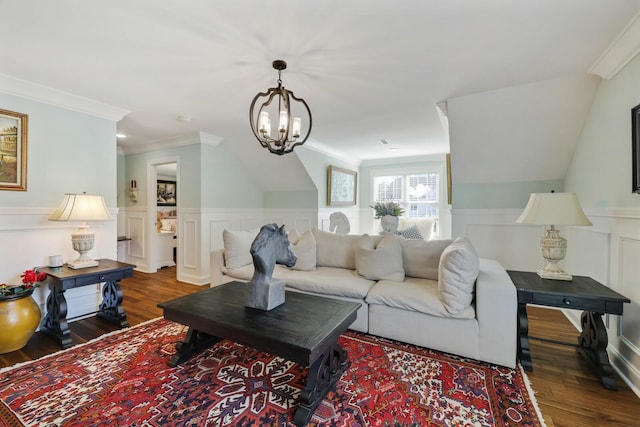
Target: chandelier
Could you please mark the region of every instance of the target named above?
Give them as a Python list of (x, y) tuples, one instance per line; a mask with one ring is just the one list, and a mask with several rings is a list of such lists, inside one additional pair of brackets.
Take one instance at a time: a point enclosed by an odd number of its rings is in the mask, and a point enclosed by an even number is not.
[[(293, 93), (282, 86), (281, 73), (288, 66), (284, 60), (274, 60), (271, 66), (278, 71), (278, 88), (270, 88), (265, 92), (258, 93), (253, 99), (250, 108), (250, 122), (252, 130), (262, 147), (266, 148), (272, 153), (280, 155), (292, 152), (295, 147), (303, 144), (308, 139), (312, 125), (312, 117), (308, 106), (304, 99), (296, 97)], [(302, 136), (303, 121), (300, 117), (294, 115), (305, 111), (308, 118), (308, 124), (306, 128), (306, 133)], [(270, 113), (278, 118), (278, 125), (272, 138)]]

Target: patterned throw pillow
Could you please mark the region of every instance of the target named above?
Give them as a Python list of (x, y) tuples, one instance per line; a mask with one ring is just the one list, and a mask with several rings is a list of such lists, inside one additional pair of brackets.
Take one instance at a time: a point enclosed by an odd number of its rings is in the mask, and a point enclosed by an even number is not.
[(403, 230), (399, 230), (396, 234), (400, 235), (406, 239), (418, 239), (422, 240), (424, 239), (416, 225), (415, 225)]

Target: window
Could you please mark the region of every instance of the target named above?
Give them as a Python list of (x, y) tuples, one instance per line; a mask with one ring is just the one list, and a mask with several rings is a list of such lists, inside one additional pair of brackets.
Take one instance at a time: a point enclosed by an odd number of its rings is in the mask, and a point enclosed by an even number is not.
[(440, 177), (438, 172), (427, 172), (423, 173), (401, 174), (375, 176), (373, 180), (374, 202), (397, 202), (404, 210), (404, 216), (410, 218), (438, 218), (439, 214), (439, 186)]

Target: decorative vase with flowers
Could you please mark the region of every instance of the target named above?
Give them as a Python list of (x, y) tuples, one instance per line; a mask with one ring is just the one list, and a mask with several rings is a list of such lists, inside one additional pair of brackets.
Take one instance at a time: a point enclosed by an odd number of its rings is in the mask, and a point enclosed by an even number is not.
[(15, 285), (0, 284), (0, 354), (11, 352), (24, 347), (35, 331), (40, 323), (41, 317), (41, 312), (37, 303), (33, 300), (32, 295), (35, 288), (39, 286), (39, 282), (44, 281), (47, 277), (46, 273), (38, 273), (36, 269), (26, 270), (21, 276), (21, 284)]
[(399, 218), (405, 212), (396, 202), (377, 202), (369, 206), (375, 210), (375, 218), (381, 220), (381, 224), (383, 231), (395, 233), (398, 230)]

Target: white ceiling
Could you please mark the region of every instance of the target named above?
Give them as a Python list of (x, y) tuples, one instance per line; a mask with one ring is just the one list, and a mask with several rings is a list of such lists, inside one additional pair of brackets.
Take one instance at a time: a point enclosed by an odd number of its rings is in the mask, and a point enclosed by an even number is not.
[[(261, 153), (249, 127), (248, 105), (256, 93), (274, 85), (278, 76), (271, 66), (272, 59), (285, 59), (289, 65), (282, 78), (285, 87), (306, 100), (313, 114), (312, 145), (333, 151), (352, 161), (449, 152), (448, 139), (434, 105), (439, 102), (503, 88), (585, 74), (640, 8), (639, 0), (386, 0), (333, 0), (313, 1), (285, 0), (136, 0), (85, 1), (75, 0), (23, 0), (0, 2), (1, 73), (130, 110), (129, 114), (118, 124), (118, 131), (129, 135), (119, 143), (127, 153), (191, 138), (203, 131), (226, 142), (242, 156)], [(181, 114), (193, 118), (188, 123), (176, 120)], [(378, 141), (384, 137), (391, 144), (385, 147)], [(391, 146), (399, 149), (393, 154), (387, 150)]]

